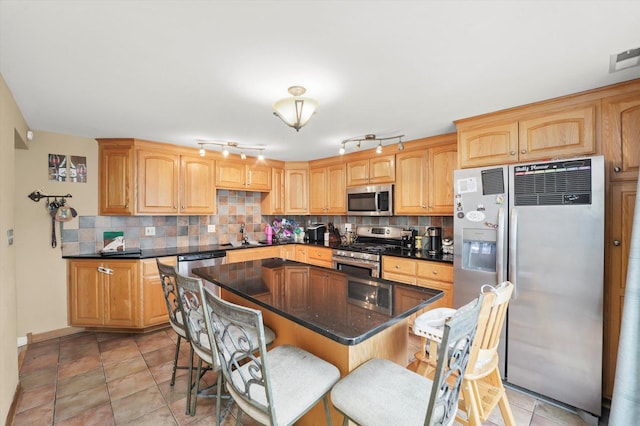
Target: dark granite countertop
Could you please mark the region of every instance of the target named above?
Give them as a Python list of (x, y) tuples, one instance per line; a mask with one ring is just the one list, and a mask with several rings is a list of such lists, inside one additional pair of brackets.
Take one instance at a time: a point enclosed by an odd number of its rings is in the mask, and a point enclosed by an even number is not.
[(352, 276), (339, 271), (281, 259), (267, 259), (192, 269), (192, 273), (207, 281), (206, 286), (218, 285), (222, 288), (245, 299), (344, 345), (355, 345), (373, 336), (442, 297), (443, 293), (439, 290), (403, 284), (387, 280)]
[[(315, 243), (306, 242), (302, 243), (288, 242), (268, 244), (262, 241), (257, 245), (249, 245), (234, 247), (230, 244), (199, 246), (177, 247), (158, 249), (131, 249), (127, 250), (123, 253), (118, 252), (112, 254), (104, 255), (100, 253), (69, 255), (61, 256), (66, 259), (142, 259), (183, 255), (207, 252), (218, 251), (240, 250), (248, 248), (255, 248), (293, 244), (303, 244), (308, 246), (327, 247), (332, 247), (319, 242)], [(384, 255), (448, 263), (453, 263), (453, 255), (443, 255), (429, 256), (425, 250), (414, 251), (398, 248), (399, 249), (384, 252)]]
[(290, 244), (302, 244), (310, 246), (329, 247), (322, 243), (300, 243), (288, 242), (268, 244), (262, 241), (255, 245), (247, 245), (235, 247), (230, 244), (199, 246), (176, 247), (160, 249), (128, 249), (124, 252), (109, 253), (109, 254), (96, 253), (69, 255), (63, 255), (63, 259), (141, 259), (162, 257), (183, 255), (216, 251), (242, 250), (243, 249), (285, 245)]

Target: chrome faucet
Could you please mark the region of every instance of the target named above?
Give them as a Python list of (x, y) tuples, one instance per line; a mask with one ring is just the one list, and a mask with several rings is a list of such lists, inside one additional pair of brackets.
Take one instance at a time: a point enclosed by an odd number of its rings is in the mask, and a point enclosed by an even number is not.
[(242, 233), (242, 238), (241, 238), (243, 246), (244, 245), (248, 245), (248, 238), (245, 233), (245, 223), (241, 223), (240, 230), (241, 235)]

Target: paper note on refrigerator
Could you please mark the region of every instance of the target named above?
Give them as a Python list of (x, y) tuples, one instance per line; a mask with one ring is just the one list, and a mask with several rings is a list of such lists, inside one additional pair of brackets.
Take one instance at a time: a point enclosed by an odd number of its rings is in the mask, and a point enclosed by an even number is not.
[(478, 190), (477, 182), (475, 177), (468, 177), (470, 178), (458, 179), (457, 182), (457, 193), (460, 194), (468, 193), (477, 192)]

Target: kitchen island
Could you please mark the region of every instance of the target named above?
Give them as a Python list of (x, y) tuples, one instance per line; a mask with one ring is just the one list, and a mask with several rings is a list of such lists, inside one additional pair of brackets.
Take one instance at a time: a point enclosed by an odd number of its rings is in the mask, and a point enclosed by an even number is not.
[[(193, 269), (193, 274), (204, 279), (206, 287), (220, 293), (223, 299), (242, 305), (260, 309), (263, 314), (264, 323), (276, 332), (274, 345), (291, 344), (302, 348), (334, 364), (343, 376), (367, 360), (375, 357), (388, 359), (406, 367), (408, 363), (408, 317), (442, 297), (442, 291), (433, 289), (407, 285), (386, 280), (353, 276), (340, 271), (275, 258), (214, 266)], [(320, 403), (301, 419), (300, 424), (324, 424), (324, 412)], [(340, 425), (342, 417), (333, 409), (333, 421)]]

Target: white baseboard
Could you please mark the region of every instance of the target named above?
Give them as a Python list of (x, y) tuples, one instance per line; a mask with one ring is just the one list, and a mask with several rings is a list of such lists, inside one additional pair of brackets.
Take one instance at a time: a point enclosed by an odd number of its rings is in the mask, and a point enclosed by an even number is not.
[(17, 347), (21, 347), (27, 345), (28, 341), (28, 338), (25, 336), (19, 336), (17, 339)]

